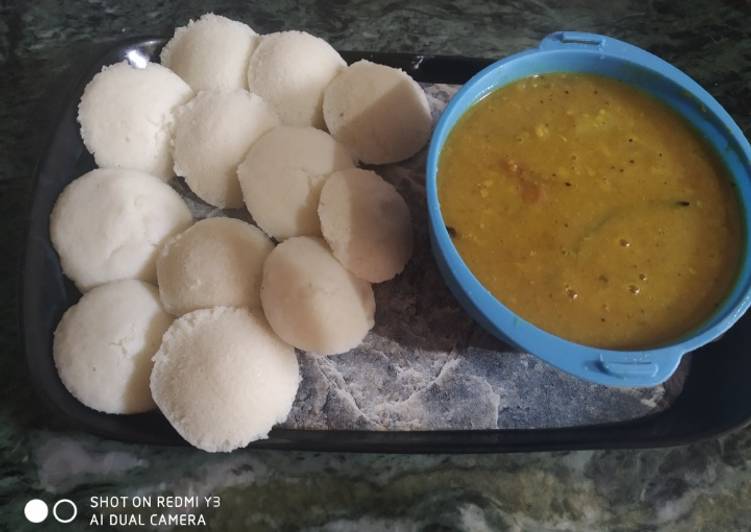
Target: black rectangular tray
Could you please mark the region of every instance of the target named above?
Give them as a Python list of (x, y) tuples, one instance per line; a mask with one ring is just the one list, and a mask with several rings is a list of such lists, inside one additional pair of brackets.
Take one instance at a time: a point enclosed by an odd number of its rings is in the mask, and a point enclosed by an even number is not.
[[(683, 391), (670, 408), (660, 413), (628, 422), (557, 429), (450, 431), (326, 431), (274, 429), (268, 439), (250, 444), (252, 448), (411, 453), (436, 452), (503, 452), (580, 449), (650, 447), (674, 445), (714, 436), (741, 426), (751, 419), (751, 316), (750, 312), (719, 340), (695, 352)], [(112, 439), (151, 444), (185, 444), (160, 413), (121, 416), (98, 413), (82, 405), (69, 394), (59, 379), (52, 358), (52, 333), (64, 311), (81, 296), (64, 276), (49, 237), (49, 216), (57, 196), (71, 180), (94, 167), (93, 161), (82, 144), (76, 119), (78, 102), (86, 83), (105, 65), (121, 61), (133, 52), (156, 59), (165, 39), (157, 38), (132, 38), (114, 44), (83, 71), (71, 78), (75, 84), (64, 96), (64, 104), (53, 125), (47, 145), (36, 170), (23, 272), (21, 314), (26, 357), (35, 389), (54, 414), (68, 421), (72, 426)], [(400, 68), (421, 82), (461, 84), (492, 61), (484, 59), (391, 53), (341, 52), (348, 63), (363, 58)]]

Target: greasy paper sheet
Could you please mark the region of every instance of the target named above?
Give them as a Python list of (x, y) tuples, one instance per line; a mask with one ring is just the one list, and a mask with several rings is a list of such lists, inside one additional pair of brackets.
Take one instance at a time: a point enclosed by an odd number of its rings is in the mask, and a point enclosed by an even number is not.
[[(345, 354), (331, 357), (316, 357), (299, 352), (302, 380), (291, 414), (283, 427), (306, 429), (402, 430), (529, 428), (563, 427), (623, 421), (651, 414), (667, 408), (680, 393), (689, 363), (686, 359), (670, 381), (663, 386), (635, 390), (612, 388), (591, 384), (567, 375), (529, 354), (519, 352), (488, 335), (467, 316), (447, 289), (432, 259), (429, 242), (424, 183), (425, 149), (408, 161), (399, 164), (375, 167), (379, 174), (396, 186), (410, 207), (415, 229), (415, 252), (405, 271), (394, 280), (374, 286), (377, 307), (376, 324), (361, 346)], [(182, 182), (175, 185), (188, 202), (196, 217), (228, 215), (250, 220), (246, 211), (220, 211), (198, 201)], [(424, 85), (435, 120), (458, 87), (440, 85)]]

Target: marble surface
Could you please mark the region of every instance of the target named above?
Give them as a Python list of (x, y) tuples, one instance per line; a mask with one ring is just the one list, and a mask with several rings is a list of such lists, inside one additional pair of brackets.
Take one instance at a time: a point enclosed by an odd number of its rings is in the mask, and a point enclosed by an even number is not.
[[(689, 73), (715, 95), (748, 134), (751, 127), (751, 38), (745, 24), (751, 9), (747, 2), (699, 2), (637, 1), (598, 3), (528, 0), (502, 3), (460, 1), (414, 2), (145, 2), (85, 1), (28, 3), (11, 1), (0, 4), (0, 209), (4, 221), (0, 238), (0, 288), (4, 303), (0, 308), (0, 530), (85, 530), (90, 516), (89, 497), (106, 495), (143, 496), (165, 494), (221, 497), (221, 508), (199, 508), (212, 530), (721, 530), (749, 530), (751, 507), (751, 427), (720, 438), (673, 449), (575, 452), (474, 456), (397, 456), (244, 451), (218, 457), (183, 448), (162, 448), (105, 441), (76, 431), (49, 416), (30, 389), (20, 349), (16, 308), (20, 258), (32, 170), (67, 72), (93, 54), (92, 48), (127, 34), (169, 34), (173, 26), (210, 10), (245, 21), (261, 32), (295, 28), (317, 33), (339, 48), (498, 57), (531, 46), (551, 30), (572, 29), (611, 34), (652, 50)], [(35, 496), (49, 503), (67, 497), (80, 505), (81, 514), (75, 523), (32, 525), (23, 518), (23, 505)]]

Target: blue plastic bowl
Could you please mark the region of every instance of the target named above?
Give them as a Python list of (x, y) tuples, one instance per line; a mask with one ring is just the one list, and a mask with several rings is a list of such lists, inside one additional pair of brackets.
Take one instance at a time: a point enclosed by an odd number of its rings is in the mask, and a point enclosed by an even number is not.
[[(683, 355), (717, 338), (737, 321), (751, 303), (751, 148), (739, 127), (715, 99), (684, 73), (650, 53), (627, 43), (600, 35), (575, 32), (556, 32), (543, 39), (537, 49), (530, 49), (498, 61), (477, 74), (454, 96), (441, 117), (433, 134), (428, 157), (426, 182), (431, 242), (435, 258), (445, 281), (464, 308), (488, 331), (570, 374), (598, 384), (627, 387), (653, 386), (663, 382), (673, 374)], [(643, 350), (608, 350), (575, 343), (546, 332), (518, 316), (486, 290), (462, 260), (448, 233), (442, 216), (436, 182), (441, 150), (454, 125), (469, 108), (489, 93), (520, 78), (552, 72), (578, 72), (599, 74), (620, 80), (650, 93), (677, 111), (702, 134), (723, 160), (735, 181), (743, 208), (744, 232), (744, 251), (740, 272), (730, 293), (719, 308), (702, 325), (670, 344)]]

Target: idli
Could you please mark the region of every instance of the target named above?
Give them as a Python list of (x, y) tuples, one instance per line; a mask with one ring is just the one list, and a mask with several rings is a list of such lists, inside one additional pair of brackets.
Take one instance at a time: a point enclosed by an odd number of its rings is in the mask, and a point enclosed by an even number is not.
[(81, 126), (81, 136), (86, 147), (93, 155), (98, 166), (134, 169), (168, 180), (174, 175), (171, 151), (171, 140), (173, 132), (173, 113), (176, 108), (191, 98), (193, 93), (189, 86), (172, 71), (158, 64), (148, 63), (145, 68), (136, 68), (125, 61), (103, 68), (86, 86), (78, 108), (78, 120)]
[(310, 237), (296, 237), (279, 244), (270, 254), (264, 266), (261, 297), (264, 312), (273, 330), (286, 342), (300, 349), (326, 355), (343, 353), (359, 345), (374, 324), (375, 301), (371, 285), (367, 282), (357, 278), (344, 268), (331, 253), (323, 239)]
[(227, 90), (247, 88), (247, 72), (249, 60), (257, 44), (258, 36), (248, 25), (211, 13), (206, 13), (196, 21), (190, 20), (187, 26), (177, 28), (173, 36), (162, 49), (160, 59), (162, 64), (175, 72), (195, 90), (223, 89)]
[(203, 91), (177, 111), (176, 118), (173, 155), (175, 172), (185, 178), (187, 184), (196, 195), (211, 205), (223, 208), (242, 208), (242, 196), (236, 170), (251, 145), (263, 134), (280, 123), (275, 111), (258, 96), (241, 89), (233, 91)]
[(311, 127), (280, 126), (268, 132), (255, 142), (237, 171), (245, 203), (258, 226), (271, 236), (280, 239), (303, 235), (321, 235), (317, 210), (321, 189), (327, 177), (335, 171), (355, 166), (351, 157), (345, 148), (326, 133)]
[(162, 308), (156, 287), (138, 280), (125, 280), (99, 286), (83, 295), (79, 302), (67, 310), (55, 330), (53, 344), (53, 358), (62, 382), (71, 394), (89, 408), (112, 414), (131, 414), (145, 412), (155, 407), (149, 387), (149, 378), (153, 364), (151, 359), (159, 347), (163, 334), (173, 320)]
[(156, 258), (161, 245), (173, 235), (185, 230), (192, 222), (191, 213), (179, 194), (159, 179), (137, 171), (118, 169), (96, 169), (72, 181), (59, 196), (50, 216), (50, 234), (52, 243), (60, 258), (62, 269), (82, 292), (98, 285), (117, 280), (134, 278), (146, 281), (156, 281)]
[(396, 162), (409, 158), (420, 150), (428, 140), (432, 126), (431, 111), (424, 91), (411, 77), (401, 70), (363, 60), (353, 64), (336, 77), (325, 90), (323, 108), (326, 125), (332, 136), (347, 147), (356, 159), (368, 164), (383, 164)]
[(322, 101), (325, 88), (346, 65), (345, 61), (326, 41), (302, 31), (287, 31), (264, 35), (249, 61), (248, 76), (248, 86), (251, 91), (257, 93), (273, 106), (285, 124), (323, 128)]
[(160, 296), (167, 311), (178, 316), (197, 309), (217, 306), (260, 307), (260, 287), (264, 261), (273, 248), (271, 240), (259, 229), (241, 220), (222, 217), (201, 220), (167, 242), (162, 249), (157, 260), (157, 273)]
[(164, 335), (162, 344), (154, 359), (154, 368), (151, 375), (151, 390), (155, 401), (164, 415), (181, 436), (192, 445), (208, 452), (228, 452), (267, 436), (272, 426), (285, 420), (295, 399), (300, 379), (298, 364), (294, 349), (276, 336), (261, 315), (243, 308), (218, 307), (194, 311), (176, 319)]
[(355, 276), (373, 283), (389, 280), (402, 271), (411, 256), (413, 247), (413, 235), (410, 212), (406, 203), (394, 187), (372, 171), (354, 168), (333, 173), (326, 182), (321, 193), (318, 211), (323, 235), (338, 260)]

